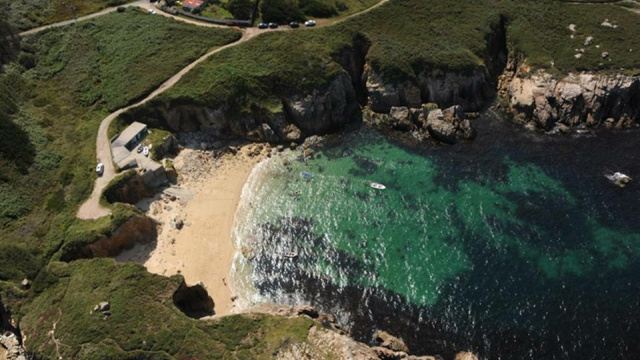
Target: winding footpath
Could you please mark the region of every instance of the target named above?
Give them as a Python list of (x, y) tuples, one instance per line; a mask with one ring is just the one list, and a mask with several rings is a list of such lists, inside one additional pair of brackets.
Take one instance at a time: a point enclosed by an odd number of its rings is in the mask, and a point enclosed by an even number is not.
[[(141, 101), (115, 111), (101, 121), (97, 134), (96, 145), (96, 152), (97, 162), (104, 164), (104, 170), (102, 175), (96, 179), (92, 193), (88, 199), (81, 205), (77, 214), (78, 218), (86, 220), (96, 219), (109, 215), (111, 211), (99, 203), (104, 189), (117, 174), (112, 159), (110, 140), (108, 133), (109, 127), (113, 120), (123, 113), (146, 103), (175, 85), (183, 76), (199, 64), (215, 54), (242, 43), (263, 33), (273, 32), (273, 30), (259, 30), (255, 28), (247, 28), (238, 30), (242, 35), (240, 39), (234, 42), (210, 51), (187, 66), (167, 80)], [(225, 26), (203, 22), (166, 13), (157, 9), (147, 0), (139, 0), (122, 6), (130, 7), (135, 6), (149, 10), (157, 10), (157, 14), (199, 26), (229, 28)], [(86, 20), (117, 11), (117, 7), (111, 7), (90, 15), (71, 20), (35, 28), (18, 34), (22, 36), (28, 36), (51, 28), (63, 26)], [(320, 22), (317, 27), (325, 27), (335, 25), (357, 16), (364, 14), (386, 3), (391, 0), (383, 0), (375, 5), (364, 10), (339, 19)], [(293, 29), (287, 27), (279, 27), (278, 31), (288, 31)], [(312, 30), (314, 28), (296, 29), (296, 31)]]

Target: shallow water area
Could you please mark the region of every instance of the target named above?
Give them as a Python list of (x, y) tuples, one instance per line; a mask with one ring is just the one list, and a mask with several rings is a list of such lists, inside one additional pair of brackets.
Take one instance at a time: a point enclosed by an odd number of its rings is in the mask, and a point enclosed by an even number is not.
[[(635, 181), (622, 190), (611, 184), (604, 175), (619, 171), (640, 180), (640, 133), (636, 130), (624, 132), (599, 131), (596, 135), (554, 136), (530, 133), (501, 119), (483, 118), (473, 121), (480, 134), (475, 141), (448, 146), (432, 144), (406, 145), (365, 127), (343, 136), (317, 151), (314, 157), (302, 162), (296, 152), (261, 163), (247, 182), (236, 218), (236, 243), (245, 255), (238, 255), (234, 267), (236, 285), (245, 303), (272, 302), (287, 304), (311, 303), (323, 311), (335, 313), (357, 339), (368, 342), (376, 328), (404, 337), (413, 353), (451, 355), (458, 350), (472, 350), (485, 359), (540, 359), (595, 358), (630, 359), (640, 350), (640, 281), (636, 275), (640, 269), (640, 187)], [(371, 188), (372, 181), (386, 186), (385, 190)]]

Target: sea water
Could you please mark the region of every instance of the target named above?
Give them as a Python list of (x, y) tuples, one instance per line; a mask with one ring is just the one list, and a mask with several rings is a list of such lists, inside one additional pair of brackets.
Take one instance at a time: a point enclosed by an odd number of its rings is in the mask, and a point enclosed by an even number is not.
[[(458, 350), (471, 350), (484, 359), (634, 359), (640, 352), (640, 186), (633, 182), (622, 190), (609, 182), (604, 175), (619, 171), (640, 179), (640, 132), (600, 132), (594, 135), (549, 135), (528, 133), (504, 120), (484, 117), (474, 122), (480, 133), (476, 140), (449, 146), (427, 143), (410, 146), (365, 127), (331, 140), (307, 160), (298, 152), (289, 152), (259, 164), (247, 183), (236, 219), (235, 239), (243, 254), (236, 257), (235, 282), (244, 303), (313, 304), (323, 311), (334, 313), (359, 341), (370, 342), (374, 330), (383, 329), (405, 339), (413, 353), (451, 356)], [(386, 190), (372, 189), (371, 182), (385, 184)]]

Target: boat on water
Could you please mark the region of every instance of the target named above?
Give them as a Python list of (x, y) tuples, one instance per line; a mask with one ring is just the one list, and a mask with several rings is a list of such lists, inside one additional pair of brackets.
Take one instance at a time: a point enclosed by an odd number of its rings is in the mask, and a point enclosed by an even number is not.
[(618, 172), (613, 173), (615, 174), (609, 175), (605, 175), (606, 178), (610, 181), (617, 186), (622, 188), (626, 186), (631, 180), (631, 179), (628, 175)]
[(313, 179), (314, 177), (314, 175), (308, 172), (301, 172), (300, 175), (303, 179)]
[(375, 189), (382, 190), (386, 189), (386, 186), (382, 184), (374, 182), (371, 182), (370, 185), (370, 187)]
[(283, 255), (288, 258), (295, 258), (299, 255), (297, 253), (293, 252), (287, 252), (287, 253)]
[(291, 191), (290, 196), (296, 197), (300, 195), (301, 194), (301, 190), (297, 190), (292, 192)]

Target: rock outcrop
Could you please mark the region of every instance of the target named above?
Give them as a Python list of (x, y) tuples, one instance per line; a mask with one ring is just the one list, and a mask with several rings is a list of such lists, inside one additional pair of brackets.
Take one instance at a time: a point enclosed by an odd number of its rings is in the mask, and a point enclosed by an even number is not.
[(578, 74), (571, 74), (559, 79), (541, 70), (532, 72), (525, 66), (521, 66), (510, 73), (506, 73), (507, 80), (501, 85), (501, 92), (508, 96), (511, 109), (519, 121), (535, 125), (539, 128), (546, 130), (551, 130), (558, 125), (558, 130), (562, 131), (562, 125), (569, 127), (595, 127), (603, 125), (610, 128), (622, 129), (634, 126), (640, 118), (640, 76), (614, 75), (582, 73)]
[(27, 360), (24, 349), (21, 344), (19, 340), (14, 333), (10, 332), (6, 332), (0, 336), (0, 360)]
[[(152, 242), (157, 239), (157, 231), (156, 224), (154, 220), (145, 216), (134, 215), (122, 225), (110, 236), (101, 238), (97, 241), (87, 246), (82, 249), (79, 258), (112, 257), (120, 254), (123, 250), (132, 248), (137, 243), (143, 244)], [(74, 259), (64, 259), (62, 260), (69, 261)]]
[(260, 142), (283, 143), (300, 142), (307, 136), (335, 132), (348, 123), (357, 119), (360, 112), (360, 107), (352, 79), (347, 72), (342, 72), (326, 85), (302, 94), (281, 97), (276, 104), (271, 104), (267, 110), (263, 104), (246, 104), (251, 112), (239, 112), (230, 104), (233, 99), (228, 100), (229, 104), (214, 106), (198, 104), (185, 104), (169, 107), (161, 103), (150, 104), (140, 109), (135, 109), (130, 113), (123, 114), (123, 118), (129, 117), (144, 121), (152, 121), (173, 132), (203, 132), (220, 139), (243, 139)]
[(408, 353), (409, 349), (402, 339), (400, 339), (392, 335), (385, 331), (379, 331), (374, 335), (375, 341), (379, 342), (380, 346), (396, 352), (403, 352)]
[[(302, 342), (295, 342), (279, 350), (274, 358), (280, 360), (324, 360), (328, 359), (345, 360), (441, 360), (441, 357), (427, 356), (417, 356), (408, 354), (408, 349), (403, 341), (383, 331), (377, 332), (374, 339), (380, 346), (371, 347), (352, 338), (337, 324), (334, 316), (330, 314), (319, 313), (313, 307), (306, 305), (292, 307), (268, 304), (262, 304), (244, 311), (248, 313), (256, 312), (288, 317), (305, 316), (314, 319), (318, 324), (310, 328), (306, 341)], [(467, 360), (478, 360), (471, 358)]]
[(393, 129), (404, 131), (411, 131), (416, 138), (423, 139), (432, 138), (440, 142), (453, 144), (461, 140), (472, 140), (476, 137), (476, 133), (461, 106), (456, 105), (443, 110), (436, 107), (436, 104), (425, 104), (420, 108), (392, 107), (389, 113), (389, 123)]
[(326, 91), (322, 91), (314, 90), (309, 94), (302, 96), (295, 96), (284, 100), (284, 111), (290, 123), (294, 124), (306, 134), (310, 135), (315, 134), (324, 134), (340, 128), (352, 120), (359, 109), (355, 91), (352, 85), (350, 77), (346, 73), (342, 73), (333, 80)]
[(154, 189), (148, 186), (143, 177), (131, 170), (131, 173), (123, 176), (122, 180), (107, 188), (104, 193), (104, 196), (108, 202), (113, 204), (117, 202), (131, 204), (135, 204), (145, 198), (152, 197), (155, 193)]
[(473, 70), (470, 74), (432, 69), (420, 72), (415, 78), (395, 84), (384, 81), (384, 74), (379, 74), (368, 64), (365, 69), (366, 83), (369, 100), (369, 108), (378, 113), (388, 113), (392, 107), (404, 106), (411, 108), (417, 108), (423, 103), (435, 103), (442, 107), (460, 105), (467, 111), (477, 111), (483, 108), (495, 95), (494, 82), (487, 68), (481, 66)]

